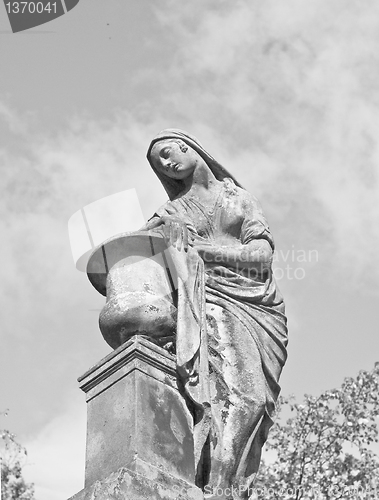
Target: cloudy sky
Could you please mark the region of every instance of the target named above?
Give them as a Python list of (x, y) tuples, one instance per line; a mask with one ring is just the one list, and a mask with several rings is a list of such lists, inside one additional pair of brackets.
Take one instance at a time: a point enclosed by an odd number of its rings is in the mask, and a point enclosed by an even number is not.
[(287, 305), (290, 335), (289, 358), (281, 380), (283, 394), (314, 394), (339, 385), (345, 376), (353, 376), (361, 369), (370, 369), (379, 358), (378, 255), (379, 237), (378, 147), (379, 117), (379, 3), (375, 0), (194, 0), (187, 2), (176, 0), (83, 0), (67, 14), (47, 24), (13, 35), (4, 9), (0, 9), (0, 160), (1, 178), (0, 219), (1, 241), (1, 410), (9, 408), (9, 417), (1, 417), (0, 427), (9, 428), (29, 450), (26, 478), (36, 484), (37, 500), (65, 500), (84, 486), (85, 400), (75, 379), (111, 351), (97, 330), (98, 312), (104, 300), (91, 286), (85, 274), (75, 270), (67, 230), (68, 219), (83, 206), (121, 191), (135, 188), (145, 219), (166, 201), (166, 194), (144, 159), (150, 139), (163, 128), (178, 127), (197, 135), (207, 150), (231, 171), (240, 183), (260, 199), (277, 243), (276, 274)]

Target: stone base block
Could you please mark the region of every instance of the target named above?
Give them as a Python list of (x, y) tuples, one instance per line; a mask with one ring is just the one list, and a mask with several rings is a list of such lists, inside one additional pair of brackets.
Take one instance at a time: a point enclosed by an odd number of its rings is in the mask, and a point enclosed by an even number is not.
[(141, 336), (135, 336), (106, 357), (89, 370), (79, 379), (81, 389), (86, 393), (87, 405), (87, 445), (84, 489), (72, 497), (71, 500), (199, 500), (203, 498), (201, 490), (195, 486), (195, 472), (193, 430), (193, 420), (178, 387), (175, 357)]
[(139, 471), (121, 467), (118, 471), (111, 474), (105, 479), (101, 481), (97, 481), (73, 496), (68, 500), (203, 500), (203, 494), (201, 490), (195, 486), (172, 476), (163, 471), (148, 464), (144, 464), (140, 461), (135, 467)]

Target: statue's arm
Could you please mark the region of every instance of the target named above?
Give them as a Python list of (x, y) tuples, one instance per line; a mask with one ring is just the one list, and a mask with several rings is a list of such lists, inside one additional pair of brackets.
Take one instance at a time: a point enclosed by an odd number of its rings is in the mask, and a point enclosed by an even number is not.
[(273, 255), (273, 250), (267, 240), (263, 239), (257, 239), (247, 244), (243, 244), (237, 241), (233, 244), (225, 245), (218, 245), (212, 242), (205, 242), (194, 246), (205, 263), (222, 264), (238, 269), (247, 268), (254, 268), (260, 271), (263, 271), (271, 267)]
[(219, 263), (230, 266), (234, 268), (254, 268), (260, 271), (264, 271), (271, 268), (273, 258), (274, 244), (267, 222), (257, 199), (244, 190), (242, 203), (245, 216), (241, 228), (239, 238), (231, 237), (224, 242), (216, 241), (205, 241), (198, 240), (195, 247), (202, 258), (206, 262), (215, 264)]

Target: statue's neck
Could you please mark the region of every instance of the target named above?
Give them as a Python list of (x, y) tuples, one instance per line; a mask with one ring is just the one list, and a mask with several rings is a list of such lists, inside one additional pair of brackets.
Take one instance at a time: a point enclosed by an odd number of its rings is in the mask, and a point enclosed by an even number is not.
[(203, 160), (196, 167), (192, 175), (184, 180), (185, 188), (182, 194), (187, 194), (192, 195), (199, 198), (209, 197), (213, 192), (218, 191), (222, 182), (217, 180), (212, 172)]

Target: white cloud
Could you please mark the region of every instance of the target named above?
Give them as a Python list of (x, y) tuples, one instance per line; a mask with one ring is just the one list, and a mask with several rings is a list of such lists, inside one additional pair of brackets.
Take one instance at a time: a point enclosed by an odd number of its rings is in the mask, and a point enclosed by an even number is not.
[[(2, 345), (7, 354), (2, 361), (3, 373), (13, 373), (16, 362), (18, 367), (17, 376), (12, 379), (12, 391), (3, 376), (4, 405), (11, 408), (15, 419), (15, 432), (20, 433), (19, 428), (37, 428), (59, 410), (59, 403), (54, 396), (55, 392), (66, 394), (77, 375), (110, 351), (98, 328), (98, 311), (103, 305), (104, 299), (93, 289), (84, 273), (79, 273), (75, 268), (70, 249), (67, 224), (70, 217), (83, 206), (123, 190), (135, 188), (146, 219), (166, 198), (163, 188), (159, 187), (145, 157), (149, 140), (159, 128), (152, 123), (147, 126), (133, 123), (129, 115), (121, 114), (111, 122), (86, 122), (78, 120), (58, 134), (37, 133), (26, 124), (25, 136), (16, 136), (23, 146), (15, 150), (4, 146), (0, 153), (0, 166), (3, 190), (0, 200), (0, 231), (5, 244), (1, 246), (0, 253), (3, 264), (0, 292), (3, 308), (7, 313), (2, 316)], [(28, 394), (29, 421), (22, 419), (21, 394)]]
[(292, 245), (317, 248), (329, 262), (333, 274), (348, 271), (358, 286), (369, 282), (374, 272), (372, 265), (379, 242), (378, 205), (379, 150), (377, 138), (379, 127), (379, 91), (375, 83), (379, 78), (379, 7), (376, 2), (300, 0), (258, 2), (241, 0), (234, 2), (211, 2), (206, 10), (200, 1), (185, 6), (169, 1), (170, 11), (159, 11), (160, 20), (170, 31), (176, 48), (172, 63), (162, 75), (162, 88), (168, 84), (170, 90), (160, 104), (161, 109), (170, 107), (179, 110), (181, 115), (192, 117), (193, 130), (209, 151), (224, 163), (244, 185), (261, 199), (280, 243), (288, 248)]
[(6, 126), (9, 127), (10, 131), (17, 134), (23, 134), (27, 131), (27, 127), (24, 120), (27, 117), (21, 117), (20, 114), (15, 111), (10, 105), (3, 101), (0, 101), (0, 120), (4, 121)]

